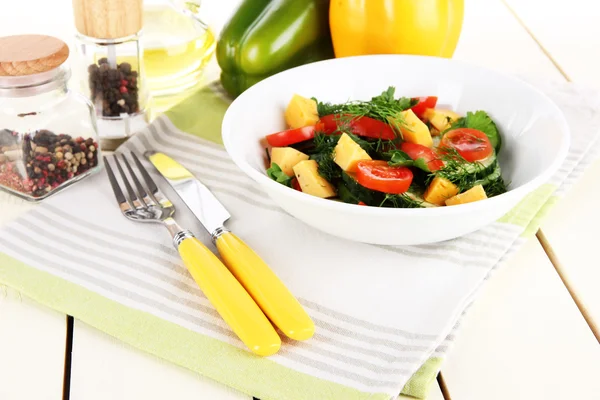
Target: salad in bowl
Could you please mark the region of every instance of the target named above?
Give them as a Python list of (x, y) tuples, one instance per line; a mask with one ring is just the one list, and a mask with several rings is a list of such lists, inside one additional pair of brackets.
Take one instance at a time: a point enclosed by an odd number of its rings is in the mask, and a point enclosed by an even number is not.
[(417, 97), (395, 97), (395, 87), (389, 87), (379, 95), (367, 100), (358, 100), (334, 104), (294, 94), (287, 106), (284, 115), (288, 129), (266, 135), (270, 165), (267, 171), (269, 177), (279, 183), (313, 196), (366, 206), (404, 208), (419, 208), (449, 206), (479, 201), (505, 193), (507, 189), (498, 160), (502, 139), (496, 124), (485, 111), (479, 110), (461, 115), (447, 107), (439, 106), (437, 96)]
[[(222, 138), (227, 151), (241, 172), (253, 180), (259, 194), (266, 193), (275, 207), (322, 232), (353, 241), (383, 245), (410, 245), (438, 242), (458, 237), (504, 219), (523, 199), (548, 181), (564, 160), (569, 146), (569, 129), (562, 112), (549, 98), (532, 86), (512, 76), (454, 60), (432, 57), (401, 55), (369, 55), (320, 61), (287, 70), (258, 82), (234, 100), (227, 110), (222, 125)], [(274, 218), (270, 223), (286, 223), (290, 220)]]

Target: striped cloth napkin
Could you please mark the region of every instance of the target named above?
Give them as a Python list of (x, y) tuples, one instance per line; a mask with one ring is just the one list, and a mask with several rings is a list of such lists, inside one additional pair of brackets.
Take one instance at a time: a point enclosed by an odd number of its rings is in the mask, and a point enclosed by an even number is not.
[[(30, 209), (0, 229), (0, 281), (49, 306), (81, 320), (136, 347), (183, 366), (263, 400), (391, 399), (401, 392), (424, 399), (444, 359), (450, 349), (461, 319), (485, 282), (536, 230), (548, 209), (595, 158), (600, 124), (600, 95), (571, 84), (537, 84), (564, 110), (573, 132), (572, 147), (563, 166), (550, 181), (531, 194), (505, 217), (477, 232), (448, 242), (416, 246), (375, 246), (344, 241), (312, 229), (282, 211), (234, 165), (220, 144), (220, 123), (229, 101), (212, 85), (168, 112), (117, 150), (123, 152), (159, 149), (183, 163), (216, 194), (233, 215), (228, 226), (260, 253), (302, 303), (316, 323), (316, 336), (305, 342), (284, 341), (281, 352), (266, 359), (250, 355), (194, 283), (171, 244), (163, 227), (127, 221), (119, 212), (104, 171)], [(209, 237), (190, 212), (147, 163), (148, 169), (177, 207), (176, 219), (208, 245)], [(15, 206), (5, 203), (4, 210), (16, 210)]]

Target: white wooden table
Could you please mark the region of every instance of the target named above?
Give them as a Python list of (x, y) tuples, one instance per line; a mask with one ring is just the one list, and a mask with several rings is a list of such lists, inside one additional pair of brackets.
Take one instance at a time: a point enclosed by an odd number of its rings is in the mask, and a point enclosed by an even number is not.
[[(569, 398), (600, 399), (600, 289), (600, 263), (596, 254), (597, 235), (592, 226), (600, 226), (600, 213), (596, 211), (600, 190), (600, 162), (590, 168), (545, 221), (537, 238), (531, 239), (489, 283), (471, 309), (459, 333), (456, 344), (442, 368), (443, 389), (436, 385), (430, 396), (431, 400), (528, 399), (556, 400)], [(249, 399), (247, 396), (130, 347), (76, 320), (70, 327), (66, 316), (22, 297), (15, 290), (0, 287), (0, 400), (45, 399), (146, 399)], [(600, 23), (600, 9), (591, 0), (572, 0), (568, 2), (534, 0), (467, 0), (464, 27), (455, 58), (507, 72), (525, 74), (561, 81), (572, 80), (600, 88)], [(71, 40), (71, 0), (21, 0), (12, 4), (0, 16), (0, 35), (19, 33), (48, 33)], [(217, 29), (222, 25), (238, 0), (204, 0), (204, 5)], [(3, 195), (0, 204), (11, 200)]]

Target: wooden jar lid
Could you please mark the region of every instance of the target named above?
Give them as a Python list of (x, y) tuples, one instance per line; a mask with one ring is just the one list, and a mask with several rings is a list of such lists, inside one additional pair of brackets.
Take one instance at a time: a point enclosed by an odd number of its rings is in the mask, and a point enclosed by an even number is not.
[(98, 39), (117, 39), (122, 38), (136, 34), (142, 29), (143, 17), (143, 0), (72, 0), (75, 20), (75, 25), (78, 32), (86, 36)]
[(58, 67), (66, 61), (69, 55), (69, 49), (66, 43), (59, 39), (50, 36), (40, 35), (13, 35), (15, 36), (0, 37), (0, 76), (22, 76), (40, 73), (49, 71)]

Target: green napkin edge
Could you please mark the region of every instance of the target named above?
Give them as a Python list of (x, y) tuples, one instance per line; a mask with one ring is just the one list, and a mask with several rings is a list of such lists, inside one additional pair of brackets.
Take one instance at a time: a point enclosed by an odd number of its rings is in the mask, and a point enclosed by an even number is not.
[(249, 395), (258, 397), (262, 400), (280, 400), (284, 399), (311, 400), (317, 399), (330, 400), (346, 399), (351, 400), (387, 400), (390, 396), (384, 393), (371, 394), (308, 375), (280, 365), (270, 360), (257, 357), (244, 350), (185, 328), (145, 312), (128, 307), (54, 275), (29, 266), (24, 263), (0, 252), (0, 283), (9, 286), (36, 301), (58, 311), (72, 316), (132, 346), (208, 377)]

